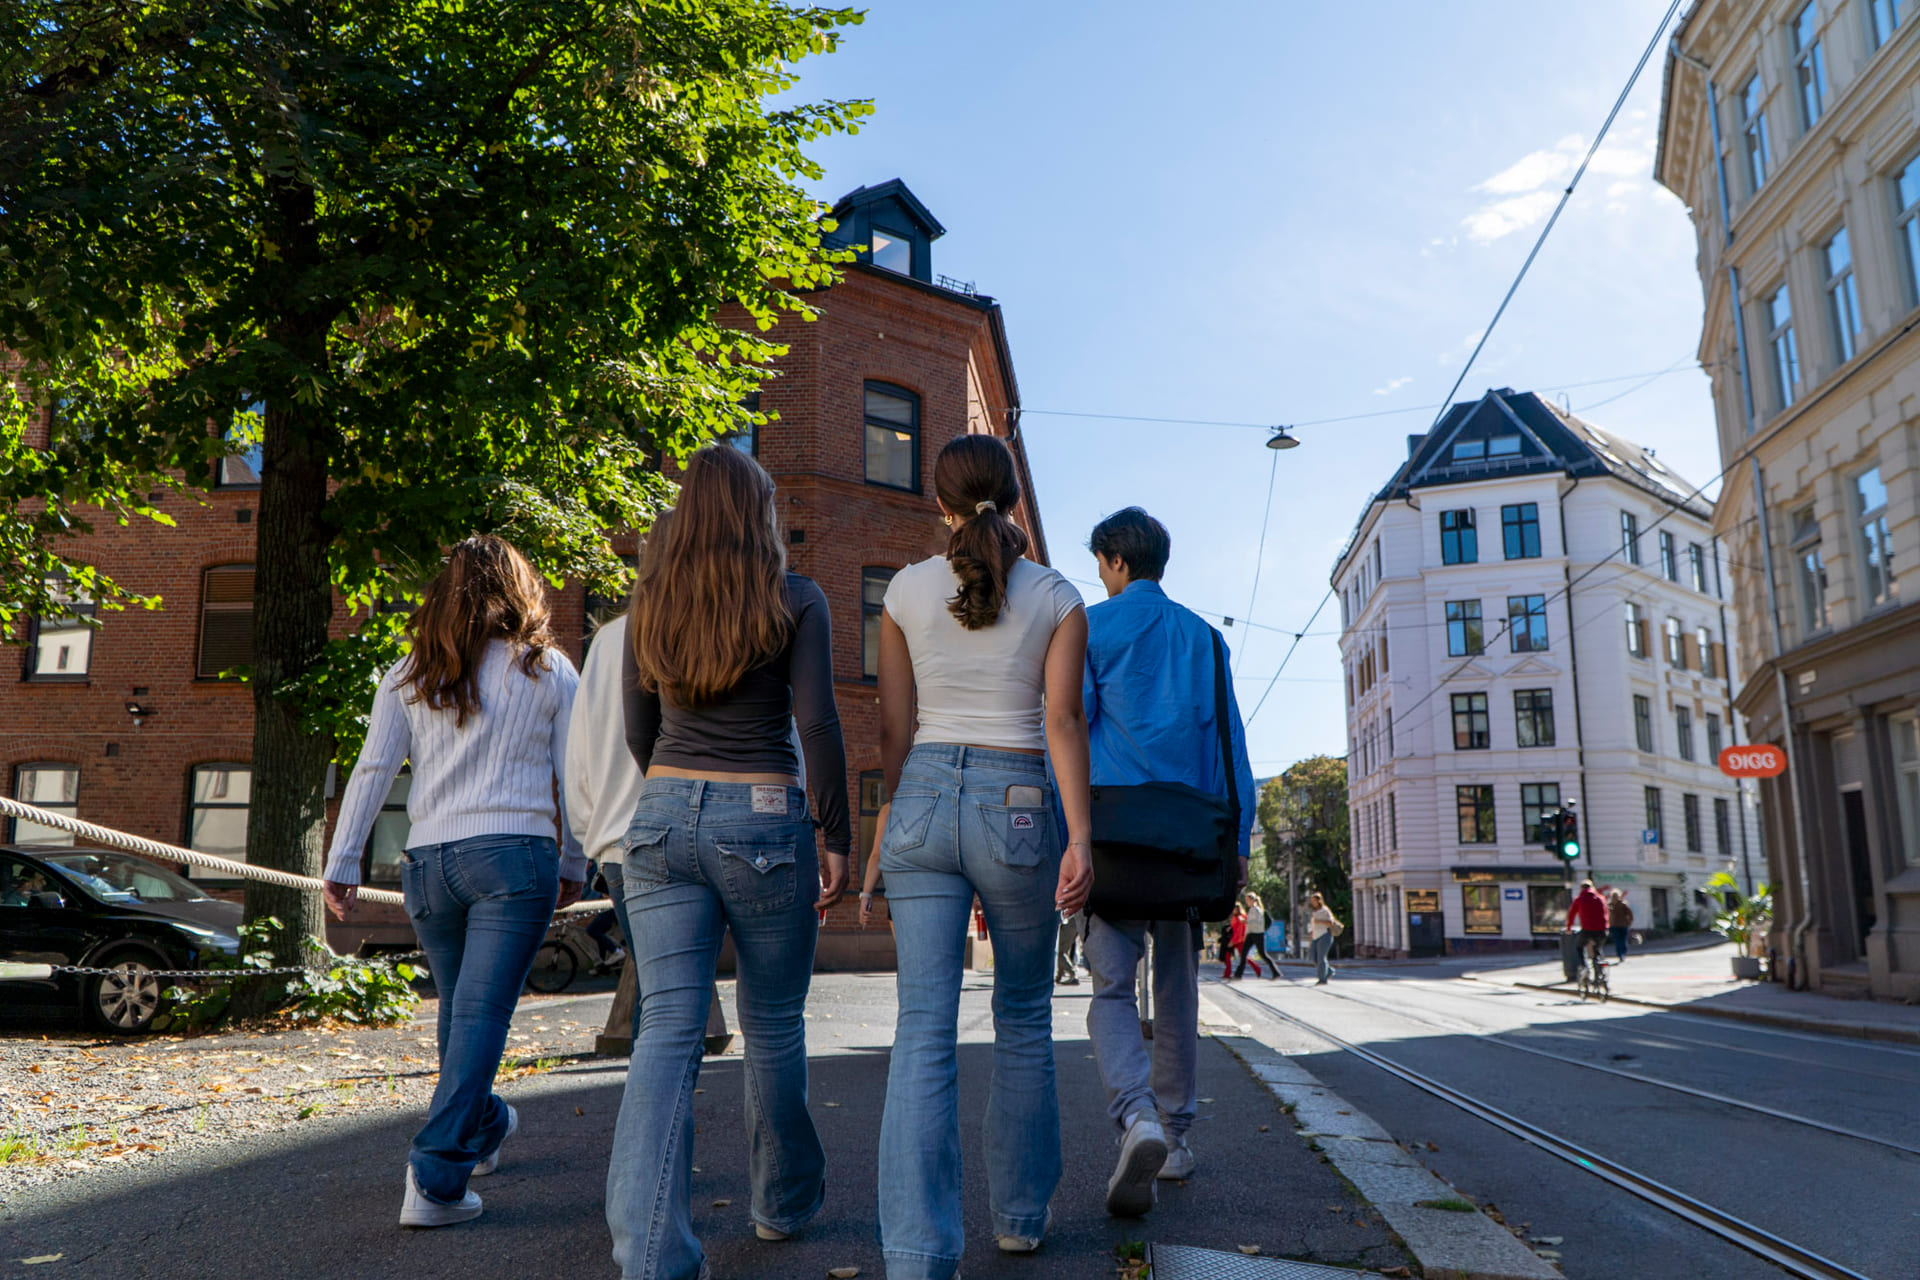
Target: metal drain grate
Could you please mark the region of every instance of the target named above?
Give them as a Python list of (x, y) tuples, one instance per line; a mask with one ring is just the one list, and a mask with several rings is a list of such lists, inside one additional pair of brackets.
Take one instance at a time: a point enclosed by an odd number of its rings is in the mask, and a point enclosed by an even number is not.
[(1188, 1246), (1150, 1245), (1148, 1256), (1153, 1280), (1359, 1280), (1376, 1274), (1295, 1261), (1244, 1255)]

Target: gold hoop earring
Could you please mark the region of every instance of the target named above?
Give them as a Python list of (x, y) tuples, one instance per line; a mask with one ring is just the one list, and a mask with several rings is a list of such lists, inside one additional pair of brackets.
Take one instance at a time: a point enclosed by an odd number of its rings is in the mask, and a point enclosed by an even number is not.
[(950, 529), (953, 527), (953, 518), (950, 514), (946, 516), (943, 516), (943, 524)]

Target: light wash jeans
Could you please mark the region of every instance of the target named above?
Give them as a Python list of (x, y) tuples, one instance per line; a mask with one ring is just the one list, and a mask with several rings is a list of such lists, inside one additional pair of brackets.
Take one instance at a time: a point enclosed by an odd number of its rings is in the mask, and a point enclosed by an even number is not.
[[(1136, 1111), (1160, 1116), (1170, 1136), (1185, 1135), (1196, 1116), (1198, 957), (1199, 927), (1180, 921), (1110, 921), (1091, 915), (1086, 946), (1087, 962), (1095, 986), (1086, 1021), (1109, 1100), (1109, 1114), (1118, 1128)], [(1137, 972), (1149, 930), (1152, 934), (1153, 1041), (1150, 1053), (1142, 1033), (1137, 995)]]
[[(882, 1124), (878, 1174), (880, 1235), (888, 1280), (951, 1280), (963, 1252), (957, 1027), (964, 947), (976, 893), (984, 910), (993, 949), (995, 1039), (984, 1143), (993, 1231), (1040, 1237), (1061, 1171), (1060, 1128), (1051, 1025), (1052, 973), (1060, 925), (1054, 905), (1062, 849), (1043, 758), (943, 743), (914, 746), (894, 795), (880, 855), (898, 954), (898, 1018)], [(1039, 807), (1005, 804), (1009, 786), (1039, 788)]]
[(1318, 980), (1323, 982), (1329, 979), (1333, 973), (1331, 958), (1334, 942), (1334, 935), (1330, 931), (1311, 939), (1309, 945), (1309, 955), (1315, 967)]
[(628, 833), (624, 860), (625, 902), (639, 989), (639, 1014), (608, 1175), (606, 1210), (617, 1262), (627, 1280), (694, 1280), (705, 1273), (704, 1253), (692, 1230), (690, 1201), (694, 1135), (692, 1106), (723, 932), (732, 929), (737, 960), (739, 1017), (746, 1050), (744, 1089), (753, 1220), (784, 1232), (797, 1231), (818, 1212), (824, 1198), (825, 1156), (808, 1109), (808, 1069), (803, 1016), (814, 960), (819, 872), (812, 826), (801, 789), (665, 778), (646, 781)]
[(410, 1161), (419, 1190), (434, 1202), (457, 1203), (463, 1198), (472, 1167), (503, 1141), (508, 1123), (506, 1106), (492, 1091), (514, 1010), (535, 954), (552, 919), (558, 893), (558, 852), (554, 839), (516, 835), (490, 835), (405, 850), (401, 871), (404, 900), (439, 995), (437, 1033), (440, 1072), (427, 1121), (413, 1139)]

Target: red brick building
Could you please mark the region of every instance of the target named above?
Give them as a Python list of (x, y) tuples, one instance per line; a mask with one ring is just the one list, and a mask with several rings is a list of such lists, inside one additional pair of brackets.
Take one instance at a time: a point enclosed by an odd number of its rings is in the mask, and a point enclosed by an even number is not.
[[(932, 462), (946, 442), (965, 432), (993, 433), (1010, 440), (1028, 496), (1015, 518), (1031, 533), (1034, 558), (1046, 561), (1046, 548), (1018, 430), (1019, 397), (1000, 307), (967, 285), (933, 273), (931, 245), (945, 229), (898, 180), (846, 195), (833, 210), (842, 241), (871, 247), (834, 288), (812, 299), (822, 314), (815, 323), (789, 322), (776, 335), (791, 348), (759, 399), (776, 421), (731, 443), (754, 453), (776, 480), (792, 567), (819, 582), (832, 608), (840, 711), (847, 741), (851, 809), (859, 823), (854, 875), (864, 867), (880, 797), (878, 704), (872, 679), (880, 598), (892, 571), (944, 549), (944, 533), (932, 493)], [(15, 679), (0, 679), (0, 761), (9, 795), (112, 827), (229, 856), (243, 855), (252, 725), (251, 691), (219, 676), (251, 654), (251, 568), (257, 484), (244, 459), (226, 463), (220, 488), (202, 497), (169, 497), (163, 504), (178, 525), (102, 526), (76, 552), (133, 590), (162, 596), (163, 609), (112, 614), (91, 634), (62, 619), (43, 619), (31, 629)], [(886, 931), (858, 932), (850, 902), (830, 915), (819, 958), (825, 967), (890, 966), (892, 941)], [(593, 599), (576, 583), (553, 600), (555, 630), (577, 663), (597, 621), (620, 603)], [(404, 777), (370, 842), (368, 882), (381, 885), (405, 836)], [(335, 946), (408, 933), (398, 909), (364, 908), (365, 921), (336, 935)], [(25, 842), (52, 834), (21, 822), (0, 836)], [(633, 552), (631, 537), (616, 540), (617, 551)], [(336, 631), (353, 625), (342, 609)]]

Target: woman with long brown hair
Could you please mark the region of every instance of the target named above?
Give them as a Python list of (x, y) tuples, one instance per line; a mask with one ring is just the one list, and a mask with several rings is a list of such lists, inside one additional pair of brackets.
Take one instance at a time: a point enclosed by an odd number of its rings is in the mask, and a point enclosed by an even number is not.
[(1022, 496), (1011, 451), (993, 436), (971, 434), (948, 443), (935, 463), (935, 494), (951, 532), (947, 554), (902, 569), (889, 583), (881, 623), (879, 666), (883, 764), (891, 802), (883, 810), (878, 851), (898, 952), (898, 1017), (881, 1132), (878, 1212), (889, 1280), (951, 1280), (963, 1251), (956, 1041), (962, 950), (975, 898), (982, 904), (994, 951), (994, 1048), (985, 1142), (990, 1208), (999, 1249), (1021, 1254), (1041, 1247), (1062, 1165), (1052, 1030), (1052, 977), (1060, 918), (1084, 907), (1092, 886), (1090, 858), (1089, 740), (1081, 696), (1088, 622), (1080, 595), (1059, 573), (1024, 557), (1028, 538), (1011, 518)]
[(542, 582), (519, 550), (494, 535), (481, 535), (456, 544), (411, 621), (412, 650), (378, 682), (366, 738), (343, 798), (325, 874), (327, 907), (343, 920), (357, 895), (363, 848), (399, 767), (410, 760), (409, 833), (401, 875), (407, 910), (440, 995), (437, 1027), (440, 1073), (428, 1119), (413, 1140), (400, 1222), (410, 1227), (437, 1227), (473, 1219), (483, 1211), (467, 1180), (494, 1172), (503, 1141), (517, 1129), (517, 1112), (492, 1092), (514, 1008), (538, 947), (557, 906), (575, 901), (584, 886), (586, 861), (555, 803), (578, 675), (565, 655), (553, 646)]
[[(626, 839), (625, 894), (641, 1002), (607, 1182), (607, 1214), (617, 1262), (627, 1280), (694, 1280), (707, 1270), (691, 1221), (692, 1104), (722, 934), (731, 931), (735, 946), (739, 1026), (745, 1040), (745, 1126), (750, 1136), (751, 1215), (760, 1240), (781, 1241), (804, 1226), (824, 1203), (825, 1156), (809, 1113), (804, 1015), (821, 912), (845, 891), (850, 840), (844, 747), (834, 699), (829, 608), (817, 584), (786, 569), (770, 478), (751, 458), (725, 445), (698, 450), (687, 464), (671, 526), (649, 540), (647, 571), (634, 586), (624, 688), (627, 740), (645, 779)], [(802, 753), (826, 851), (823, 877), (806, 791), (798, 785)]]

